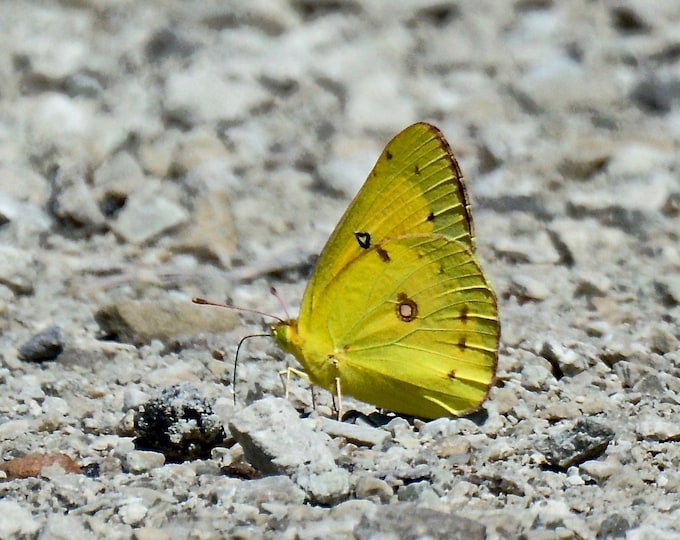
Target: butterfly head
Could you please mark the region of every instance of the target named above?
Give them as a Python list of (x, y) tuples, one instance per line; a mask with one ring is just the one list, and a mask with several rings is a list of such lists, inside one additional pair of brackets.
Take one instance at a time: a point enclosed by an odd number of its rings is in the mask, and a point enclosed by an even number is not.
[(298, 331), (297, 319), (289, 319), (287, 320), (281, 321), (271, 326), (271, 334), (278, 345), (285, 351), (290, 353), (299, 358), (301, 354), (301, 346), (300, 337)]

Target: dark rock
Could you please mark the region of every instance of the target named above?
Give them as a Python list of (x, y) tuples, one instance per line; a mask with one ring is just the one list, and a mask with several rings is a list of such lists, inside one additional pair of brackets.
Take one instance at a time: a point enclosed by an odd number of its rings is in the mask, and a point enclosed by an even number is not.
[(65, 338), (63, 329), (59, 326), (55, 325), (46, 329), (32, 337), (19, 348), (19, 358), (26, 361), (39, 362), (53, 360), (57, 358), (64, 350)]
[(135, 444), (138, 449), (162, 452), (170, 460), (179, 461), (210, 456), (212, 448), (224, 444), (226, 436), (219, 418), (197, 388), (187, 383), (182, 383), (162, 390), (160, 396), (136, 408), (134, 418)]

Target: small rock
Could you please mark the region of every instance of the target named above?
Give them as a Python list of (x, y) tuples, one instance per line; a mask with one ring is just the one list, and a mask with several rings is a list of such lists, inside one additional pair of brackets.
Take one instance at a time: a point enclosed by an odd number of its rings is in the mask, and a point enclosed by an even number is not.
[(381, 447), (384, 442), (391, 437), (389, 433), (383, 429), (373, 428), (373, 427), (342, 422), (328, 418), (322, 416), (321, 421), (323, 431), (332, 437), (341, 437), (350, 442), (362, 446), (374, 446)]
[[(641, 142), (620, 145), (614, 152), (608, 167), (608, 173), (615, 177), (628, 177), (649, 176), (651, 171), (656, 169), (661, 170), (666, 169), (671, 166), (674, 159), (674, 150), (671, 145), (664, 147), (654, 146), (650, 144)], [(638, 184), (642, 190), (645, 186), (645, 183)]]
[[(215, 64), (203, 65), (199, 62), (194, 62), (190, 68), (175, 72), (166, 80), (164, 106), (169, 117), (187, 126), (201, 123), (222, 121), (233, 122), (247, 117), (252, 110), (263, 105), (271, 98), (259, 84), (241, 77), (231, 76), (221, 73), (215, 68)], [(224, 96), (230, 96), (227, 101)]]
[(597, 458), (603, 453), (614, 436), (613, 430), (603, 422), (588, 418), (580, 418), (574, 423), (566, 422), (553, 426), (548, 429), (547, 437), (537, 443), (536, 449), (544, 455), (550, 464), (565, 470), (573, 465), (577, 465), (589, 459)]
[(131, 243), (141, 245), (153, 240), (169, 230), (184, 224), (188, 221), (189, 215), (186, 210), (174, 202), (157, 193), (144, 190), (130, 194), (124, 206), (117, 215), (117, 219), (111, 226), (113, 231), (124, 240)]
[(64, 350), (65, 338), (63, 329), (59, 326), (55, 325), (46, 329), (32, 337), (19, 348), (19, 358), (26, 361), (38, 362), (56, 359)]
[(632, 387), (632, 391), (647, 395), (662, 396), (667, 390), (666, 386), (662, 382), (658, 374), (653, 371), (642, 376)]
[(555, 264), (560, 262), (561, 257), (549, 235), (545, 232), (541, 231), (533, 235), (520, 238), (515, 238), (508, 236), (503, 236), (493, 241), (495, 251), (504, 257), (510, 260), (522, 263), (549, 264)]
[(337, 467), (330, 470), (320, 470), (316, 464), (310, 464), (299, 467), (295, 475), (294, 479), (297, 485), (305, 491), (310, 500), (318, 504), (330, 505), (335, 504), (347, 498), (350, 490), (349, 477), (349, 473), (345, 470)]
[(665, 305), (670, 307), (680, 305), (680, 275), (676, 274), (667, 274), (669, 275), (660, 276), (655, 279), (654, 286), (657, 293)]
[(649, 342), (651, 351), (658, 354), (663, 355), (680, 349), (680, 345), (672, 330), (666, 324), (655, 324), (647, 329), (645, 339)]
[(157, 138), (151, 140), (147, 139), (140, 142), (139, 155), (140, 164), (144, 171), (159, 178), (165, 178), (171, 174), (177, 152), (178, 142), (181, 135), (177, 130), (169, 129), (160, 134)]
[(54, 396), (46, 396), (42, 404), (42, 408), (41, 429), (47, 430), (50, 429), (52, 430), (66, 422), (71, 413), (71, 408), (68, 402), (62, 398)]
[(331, 470), (336, 467), (333, 457), (326, 445), (326, 438), (321, 434), (312, 430), (301, 421), (297, 413), (287, 400), (273, 397), (261, 399), (234, 414), (229, 425), (230, 431), (243, 448), (247, 460), (260, 471), (266, 474), (281, 474), (294, 475), (300, 466), (308, 464), (315, 464), (319, 470)]
[(578, 467), (582, 475), (590, 477), (599, 483), (603, 483), (613, 475), (622, 469), (622, 465), (617, 459), (609, 458), (603, 461), (593, 460), (584, 462)]
[(414, 107), (414, 103), (406, 98), (405, 94), (401, 90), (401, 74), (396, 70), (388, 68), (379, 72), (373, 71), (370, 77), (359, 77), (354, 80), (348, 92), (347, 109), (346, 113), (353, 122), (363, 128), (380, 129), (390, 132), (396, 132), (400, 129), (411, 119), (417, 116)]
[(558, 343), (545, 341), (539, 354), (549, 362), (553, 367), (553, 372), (558, 372), (567, 376), (573, 376), (584, 371), (588, 368), (588, 362), (584, 357), (573, 350), (566, 347)]
[(367, 499), (382, 504), (388, 504), (394, 495), (393, 491), (389, 484), (382, 479), (371, 476), (361, 476), (356, 482), (354, 488), (355, 495), (359, 499)]
[[(17, 164), (2, 164), (0, 168), (0, 214), (7, 214), (8, 219), (21, 219), (20, 211), (26, 208), (32, 208), (36, 210), (43, 207), (47, 202), (49, 197), (49, 184), (47, 179), (28, 167), (23, 167)], [(42, 217), (49, 222), (48, 217)]]
[(17, 295), (33, 293), (34, 283), (37, 278), (37, 273), (33, 256), (30, 252), (8, 245), (0, 245), (0, 284), (5, 286), (12, 290)]
[(63, 514), (59, 513), (51, 513), (40, 533), (40, 540), (88, 540), (92, 538), (92, 532), (87, 528), (83, 517), (72, 513)]
[(589, 271), (596, 266), (592, 263), (600, 259), (602, 251), (611, 251), (611, 246), (626, 245), (630, 236), (620, 229), (604, 226), (593, 218), (559, 218), (552, 221), (550, 225), (550, 230), (552, 234), (559, 238), (560, 242), (573, 259), (576, 265)]
[(211, 160), (220, 159), (224, 159), (227, 155), (227, 151), (224, 144), (213, 130), (197, 129), (183, 136), (178, 140), (179, 144), (174, 156), (174, 162), (175, 168), (179, 174), (184, 174), (193, 170), (197, 167)]
[(161, 467), (165, 464), (165, 457), (161, 452), (145, 451), (140, 451), (127, 452), (123, 457), (123, 461), (124, 471), (136, 474), (144, 473), (156, 468)]
[[(22, 240), (28, 236), (46, 232), (49, 228), (51, 224), (50, 218), (45, 211), (31, 203), (26, 201), (21, 201), (7, 194), (0, 191), (0, 225), (10, 223), (13, 228), (18, 231), (15, 236)], [(0, 175), (2, 175), (2, 170), (0, 170)]]
[(675, 423), (655, 415), (646, 415), (638, 420), (636, 426), (635, 431), (641, 438), (650, 440), (663, 441), (675, 441), (680, 440), (680, 426)]
[(582, 296), (588, 298), (596, 296), (604, 296), (610, 293), (612, 288), (612, 282), (610, 278), (604, 274), (597, 272), (584, 272), (579, 273), (577, 285), (574, 291), (574, 296), (578, 297)]
[(430, 482), (428, 481), (420, 481), (401, 486), (397, 489), (397, 497), (399, 501), (404, 502), (431, 503), (429, 502), (436, 503), (440, 497), (434, 491)]
[(197, 388), (189, 383), (175, 385), (160, 392), (160, 396), (136, 408), (134, 422), (136, 438), (134, 443), (138, 449), (147, 449), (162, 452), (168, 459), (183, 460), (209, 456), (214, 447), (224, 444), (226, 436), (219, 418)]
[(86, 178), (88, 174), (85, 166), (81, 164), (62, 166), (55, 177), (53, 195), (49, 207), (53, 215), (57, 217), (62, 224), (79, 228), (89, 229), (90, 231), (103, 230), (106, 224), (106, 220), (101, 210), (89, 183)]
[(310, 499), (326, 504), (346, 497), (349, 491), (349, 474), (335, 464), (333, 457), (327, 446), (327, 438), (322, 434), (314, 431), (301, 421), (297, 413), (287, 400), (279, 398), (264, 398), (234, 414), (229, 424), (230, 431), (243, 448), (247, 461), (264, 474), (287, 474), (306, 491)]
[(41, 524), (37, 517), (33, 517), (29, 509), (14, 501), (10, 500), (0, 500), (0, 538), (30, 538), (35, 536), (41, 527)]
[(245, 504), (251, 504), (259, 507), (270, 502), (274, 502), (292, 505), (304, 504), (305, 499), (305, 494), (288, 476), (282, 475), (278, 475), (240, 482), (234, 496), (234, 501)]
[(70, 36), (63, 36), (63, 39), (54, 39), (54, 34), (46, 32), (36, 36), (22, 47), (21, 53), (25, 54), (30, 61), (31, 71), (34, 77), (57, 81), (61, 81), (70, 75), (83, 69), (90, 50), (86, 41), (76, 37), (75, 33)]
[(187, 298), (187, 302), (171, 301), (162, 302), (125, 300), (104, 307), (95, 313), (95, 319), (103, 331), (123, 342), (139, 345), (148, 343), (157, 338), (165, 343), (174, 339), (203, 332), (210, 333), (230, 332), (239, 322), (238, 314), (229, 310), (193, 305)]
[(175, 251), (194, 253), (201, 259), (216, 260), (226, 269), (231, 266), (231, 256), (236, 248), (237, 238), (234, 216), (231, 211), (231, 199), (229, 191), (225, 189), (206, 189), (200, 191), (198, 196), (194, 199), (190, 222), (180, 230), (177, 239), (173, 241)]
[(550, 370), (544, 366), (535, 364), (527, 364), (522, 368), (521, 378), (522, 386), (529, 390), (535, 391), (547, 389), (550, 384), (554, 384), (556, 382), (554, 377)]
[(147, 515), (148, 509), (145, 505), (137, 501), (132, 501), (121, 506), (118, 510), (118, 514), (123, 522), (130, 525), (136, 525), (142, 522)]
[(552, 293), (549, 287), (543, 282), (525, 274), (517, 274), (512, 276), (509, 289), (510, 293), (522, 300), (528, 300), (541, 301), (550, 297)]
[(126, 152), (121, 152), (101, 165), (94, 173), (95, 183), (94, 191), (100, 212), (108, 219), (117, 217), (122, 208), (124, 208), (132, 194), (136, 192), (140, 185), (153, 192), (153, 187), (149, 185), (149, 179), (145, 178), (144, 174), (136, 160)]
[[(631, 529), (632, 525), (628, 517), (627, 517), (621, 513), (614, 512), (616, 513), (609, 514), (601, 523), (597, 535), (597, 540), (612, 540), (624, 538), (630, 538), (627, 533)], [(656, 537), (653, 533), (649, 538)]]
[(354, 529), (354, 533), (356, 540), (366, 540), (378, 538), (426, 538), (434, 540), (484, 540), (486, 536), (486, 527), (478, 522), (458, 515), (436, 511), (425, 507), (419, 507), (412, 503), (401, 503), (392, 505), (377, 505), (368, 509)]

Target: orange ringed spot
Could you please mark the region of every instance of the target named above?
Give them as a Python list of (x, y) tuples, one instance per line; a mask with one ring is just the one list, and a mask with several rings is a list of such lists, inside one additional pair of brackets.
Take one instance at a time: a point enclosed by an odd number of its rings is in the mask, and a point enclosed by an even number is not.
[(397, 295), (398, 302), (396, 309), (397, 315), (399, 319), (405, 322), (410, 322), (416, 319), (418, 311), (418, 306), (415, 301), (402, 292)]

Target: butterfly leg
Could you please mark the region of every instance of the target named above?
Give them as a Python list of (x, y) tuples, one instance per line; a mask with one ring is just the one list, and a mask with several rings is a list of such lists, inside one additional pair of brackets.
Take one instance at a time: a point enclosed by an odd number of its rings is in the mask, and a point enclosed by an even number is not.
[[(309, 378), (306, 372), (292, 367), (287, 367), (287, 369), (279, 371), (279, 375), (284, 386), (285, 392), (285, 398), (288, 399), (289, 397), (289, 387), (290, 383), (291, 375), (294, 375), (306, 381), (311, 385)], [(312, 390), (312, 407), (315, 408), (315, 397), (313, 389), (313, 386), (311, 386)]]
[[(336, 409), (338, 422), (342, 417), (342, 398), (340, 378), (336, 376), (335, 381), (336, 391), (334, 396), (333, 394), (333, 404)], [(336, 396), (337, 398), (337, 404), (336, 401)]]

